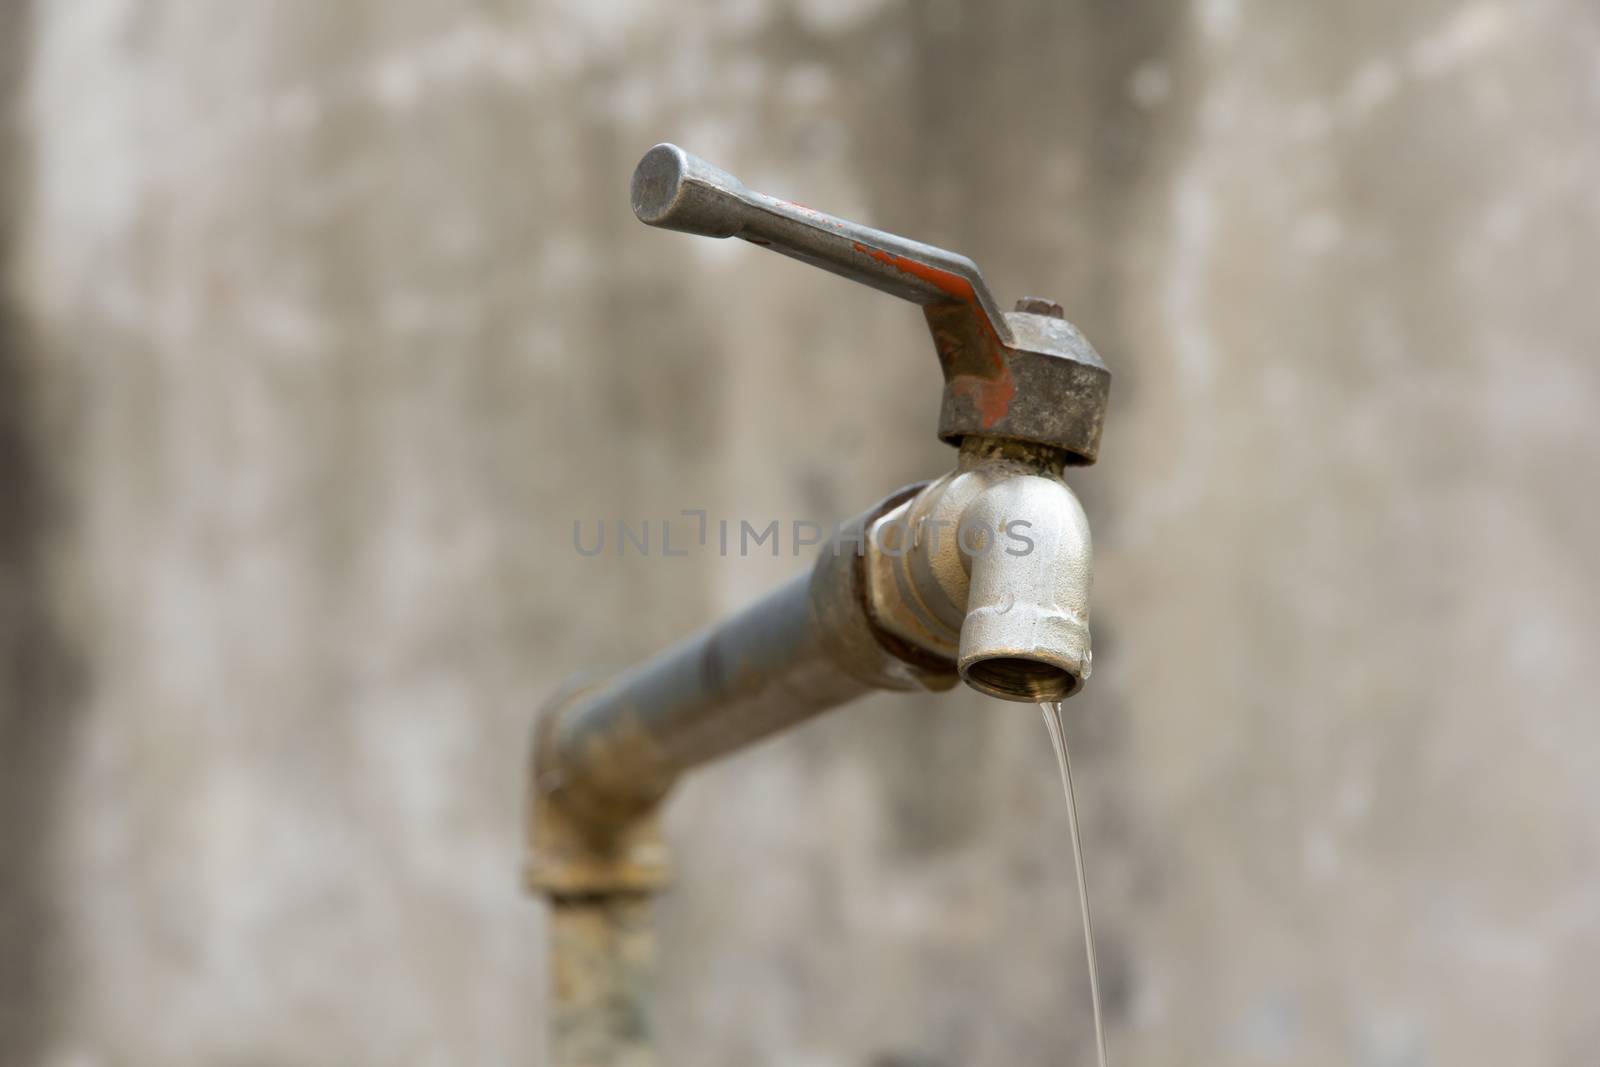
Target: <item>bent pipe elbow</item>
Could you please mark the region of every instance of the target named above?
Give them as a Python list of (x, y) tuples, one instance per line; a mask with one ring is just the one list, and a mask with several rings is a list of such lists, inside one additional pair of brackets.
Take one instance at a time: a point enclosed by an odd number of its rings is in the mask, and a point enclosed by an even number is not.
[(983, 490), (965, 510), (962, 527), (987, 533), (970, 550), (970, 582), (965, 616), (960, 633), (958, 660), (959, 674), (968, 685), (987, 694), (1009, 700), (1035, 702), (1058, 701), (1074, 694), (1089, 676), (1092, 660), (1088, 622), (1092, 567), (1090, 535), (1086, 515), (1072, 490), (1057, 480), (1033, 475), (1005, 479)]

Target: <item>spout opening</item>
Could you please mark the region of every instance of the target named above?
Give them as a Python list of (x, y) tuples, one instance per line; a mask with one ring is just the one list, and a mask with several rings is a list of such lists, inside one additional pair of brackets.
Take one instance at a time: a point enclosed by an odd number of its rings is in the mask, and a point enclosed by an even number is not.
[(1081, 684), (1079, 676), (1055, 664), (1016, 656), (1000, 656), (976, 660), (966, 665), (961, 675), (968, 685), (986, 694), (1008, 700), (1035, 703), (1059, 701), (1073, 694)]

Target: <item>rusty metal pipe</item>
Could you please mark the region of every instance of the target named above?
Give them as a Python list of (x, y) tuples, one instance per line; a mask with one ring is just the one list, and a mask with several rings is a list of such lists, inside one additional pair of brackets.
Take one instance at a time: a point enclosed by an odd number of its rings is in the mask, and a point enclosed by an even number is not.
[(814, 567), (721, 623), (701, 631), (597, 689), (580, 694), (553, 712), (535, 756), (535, 787), (549, 801), (596, 834), (626, 823), (654, 807), (684, 771), (796, 724), (874, 689), (898, 689), (954, 683), (954, 663), (931, 664), (921, 673), (891, 653), (869, 613), (864, 591), (862, 554), (866, 527), (879, 515), (913, 495), (915, 487), (898, 493), (841, 530), (821, 551)]
[[(650, 1046), (647, 991), (654, 946), (647, 921), (648, 901), (668, 878), (656, 807), (678, 777), (689, 768), (810, 718), (874, 688), (911, 688), (919, 673), (890, 653), (867, 608), (862, 545), (871, 522), (916, 494), (920, 486), (893, 495), (846, 527), (822, 550), (813, 568), (720, 624), (706, 629), (606, 684), (561, 698), (542, 718), (535, 741), (529, 802), (530, 846), (528, 884), (551, 901), (551, 1049), (556, 1067), (646, 1067), (655, 1062)], [(955, 684), (954, 663), (922, 676), (932, 685)]]
[(683, 771), (851, 699), (868, 688), (828, 659), (811, 612), (810, 575), (803, 574), (716, 626), (705, 629), (628, 672), (563, 712), (552, 736), (554, 764), (540, 784), (564, 793), (564, 804), (602, 822), (648, 808), (661, 798)]
[(650, 989), (655, 959), (655, 940), (650, 923), (650, 896), (646, 894), (620, 894), (565, 901), (553, 908), (550, 919), (550, 1061), (557, 1067), (647, 1067), (655, 1063), (649, 1013)]

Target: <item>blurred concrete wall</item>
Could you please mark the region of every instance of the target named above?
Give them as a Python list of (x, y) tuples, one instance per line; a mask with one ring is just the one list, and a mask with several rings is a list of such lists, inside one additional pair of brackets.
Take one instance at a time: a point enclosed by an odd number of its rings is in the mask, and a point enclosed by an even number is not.
[[(541, 1063), (542, 915), (517, 889), (522, 746), (535, 706), (574, 667), (631, 660), (754, 595), (799, 565), (793, 558), (579, 558), (571, 523), (708, 509), (714, 517), (838, 519), (951, 461), (932, 435), (939, 383), (916, 311), (750, 247), (648, 231), (630, 219), (625, 181), (644, 147), (671, 138), (776, 192), (972, 254), (1005, 302), (1028, 292), (1060, 298), (1117, 373), (1103, 463), (1077, 479), (1098, 535), (1097, 676), (1071, 715), (1117, 1064), (1591, 1065), (1600, 1042), (1600, 560), (1600, 362), (1600, 11), (1588, 0), (1320, 4), (898, 0), (152, 3), (33, 0), (0, 21), (0, 87), (16, 106), (0, 158), (7, 296), (0, 334), (0, 683), (0, 1061), (54, 1065)], [(893, 1067), (1084, 1063), (1092, 1053), (1063, 810), (1037, 715), (959, 695), (872, 700), (696, 777), (670, 808), (682, 883), (659, 909), (665, 963), (658, 1024), (670, 1064)]]

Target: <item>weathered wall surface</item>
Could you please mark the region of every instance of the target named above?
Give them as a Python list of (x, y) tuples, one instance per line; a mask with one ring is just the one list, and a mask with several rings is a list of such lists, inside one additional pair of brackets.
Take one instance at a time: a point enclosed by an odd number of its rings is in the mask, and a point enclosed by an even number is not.
[[(641, 656), (788, 575), (794, 558), (579, 558), (571, 522), (677, 515), (835, 520), (950, 461), (932, 435), (939, 384), (916, 311), (750, 247), (648, 231), (629, 216), (625, 181), (644, 147), (674, 139), (770, 190), (970, 253), (1005, 301), (1030, 292), (1059, 298), (1117, 373), (1103, 463), (1077, 479), (1098, 535), (1097, 677), (1071, 714), (1117, 1063), (1580, 1065), (1600, 1042), (1600, 665), (1596, 277), (1600, 270), (1600, 18), (1588, 0), (1403, 4), (895, 2), (154, 3), (15, 4), (0, 35), (0, 83), (18, 106), (3, 169), (7, 296), (0, 356), (5, 773), (0, 792), (0, 1060), (65, 1065), (540, 1063), (541, 918), (517, 888), (522, 750), (534, 706), (571, 668)], [(1042, 725), (1025, 709), (958, 695), (872, 700), (696, 777), (670, 810), (681, 888), (662, 903), (660, 1030), (672, 1064), (888, 1067), (1082, 1063), (1092, 1054), (1066, 832)]]

